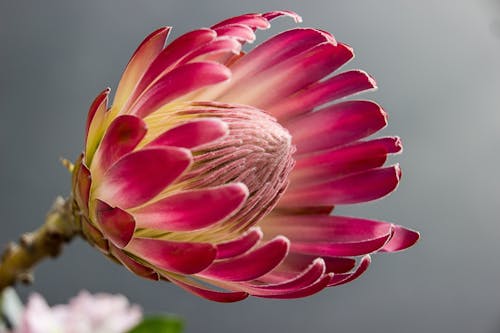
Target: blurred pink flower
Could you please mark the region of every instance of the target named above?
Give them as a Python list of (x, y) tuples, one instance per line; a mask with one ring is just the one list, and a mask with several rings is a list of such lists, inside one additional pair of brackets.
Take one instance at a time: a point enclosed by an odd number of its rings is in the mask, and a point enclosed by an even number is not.
[(363, 71), (353, 70), (330, 75), (353, 57), (353, 50), (324, 31), (311, 28), (295, 28), (273, 37), (247, 53), (241, 50), (243, 44), (255, 41), (255, 29), (268, 29), (273, 18), (286, 15), (300, 22), (300, 17), (292, 12), (280, 11), (262, 14), (249, 14), (227, 19), (211, 27), (192, 31), (163, 46), (171, 28), (161, 28), (149, 35), (138, 48), (125, 69), (111, 107), (107, 107), (109, 88), (102, 92), (91, 106), (87, 122), (85, 151), (75, 165), (73, 183), (76, 216), (81, 217), (84, 236), (104, 253), (142, 277), (167, 280), (207, 299), (224, 302), (241, 300), (248, 295), (276, 298), (294, 298), (308, 296), (325, 288), (352, 281), (368, 268), (371, 253), (399, 251), (413, 245), (419, 237), (417, 232), (390, 223), (358, 218), (329, 215), (335, 205), (360, 203), (381, 198), (397, 188), (402, 173), (398, 165), (383, 167), (388, 154), (399, 153), (402, 147), (398, 137), (363, 140), (387, 125), (387, 114), (374, 101), (342, 99), (348, 96), (375, 88), (375, 81)]
[(41, 295), (37, 294), (32, 294), (29, 299), (25, 310), (22, 316), (20, 326), (11, 333), (122, 333), (126, 332), (136, 325), (142, 318), (142, 313), (139, 307), (135, 305), (130, 305), (127, 299), (121, 295), (99, 294), (92, 295), (82, 290), (78, 296), (70, 300), (70, 303), (66, 305), (57, 305), (51, 308), (47, 304)]

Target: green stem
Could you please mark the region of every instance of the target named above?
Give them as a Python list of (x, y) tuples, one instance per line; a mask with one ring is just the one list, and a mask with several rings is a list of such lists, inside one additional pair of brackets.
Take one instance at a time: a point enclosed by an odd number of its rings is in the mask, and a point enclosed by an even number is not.
[(81, 229), (79, 224), (73, 216), (71, 207), (72, 199), (65, 200), (59, 196), (54, 203), (53, 207), (47, 215), (44, 225), (37, 230), (33, 232), (22, 235), (18, 244), (14, 243), (10, 243), (6, 248), (0, 259), (0, 292), (5, 288), (19, 282), (30, 283), (32, 280), (32, 271), (35, 265), (47, 257), (54, 257), (58, 256), (62, 249), (63, 245), (71, 240), (80, 233)]

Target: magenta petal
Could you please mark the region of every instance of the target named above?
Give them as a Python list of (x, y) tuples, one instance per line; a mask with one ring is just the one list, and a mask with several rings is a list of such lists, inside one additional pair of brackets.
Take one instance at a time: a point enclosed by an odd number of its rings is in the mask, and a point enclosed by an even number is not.
[(240, 24), (232, 24), (230, 25), (222, 26), (222, 27), (214, 29), (217, 33), (218, 36), (226, 36), (234, 38), (241, 42), (253, 42), (256, 38), (255, 34), (251, 28), (246, 25)]
[(132, 151), (139, 143), (145, 135), (147, 130), (146, 125), (143, 120), (137, 117), (128, 115), (122, 115), (115, 118), (106, 131), (97, 151), (95, 159), (99, 165), (100, 170), (105, 171), (119, 159), (126, 154)]
[(141, 238), (135, 237), (129, 244), (125, 250), (163, 270), (183, 274), (194, 274), (200, 272), (211, 264), (215, 258), (216, 250), (212, 244), (206, 243), (176, 242), (159, 239)]
[(282, 16), (286, 16), (291, 17), (296, 23), (300, 23), (303, 21), (302, 20), (301, 16), (296, 13), (292, 11), (287, 11), (281, 10), (283, 11), (276, 11), (268, 12), (261, 15), (270, 21), (278, 17)]
[(271, 237), (274, 235), (283, 235), (290, 239), (291, 243), (300, 242), (307, 242), (316, 243), (320, 242), (339, 243), (344, 243), (361, 242), (382, 237), (392, 236), (392, 229), (393, 225), (389, 223), (359, 218), (339, 216), (317, 215), (290, 216), (283, 215), (267, 218), (262, 227), (266, 236)]
[[(290, 279), (299, 272), (306, 269), (313, 262), (319, 257), (316, 255), (311, 255), (290, 251), (290, 253), (282, 264), (272, 272), (266, 276), (266, 281), (276, 281), (276, 278), (281, 279), (286, 278)], [(349, 272), (356, 266), (356, 259), (341, 257), (326, 257), (322, 257), (327, 272), (336, 274)]]
[(85, 158), (84, 160), (89, 166), (92, 160), (93, 155), (104, 133), (104, 128), (102, 123), (104, 119), (106, 111), (107, 111), (108, 97), (111, 89), (107, 88), (101, 94), (96, 97), (91, 106), (89, 110), (87, 121), (86, 129), (85, 148)]
[(297, 147), (297, 154), (303, 154), (328, 149), (349, 143), (372, 134), (376, 132), (387, 125), (387, 116), (380, 106), (373, 102), (369, 101), (346, 101), (326, 108), (297, 118), (287, 123), (287, 128), (290, 132)]
[(130, 153), (122, 158), (116, 163), (105, 173), (101, 182), (95, 191), (95, 196), (100, 199), (107, 202), (111, 205), (120, 207), (126, 209), (142, 204), (156, 196), (158, 194), (182, 174), (185, 169), (190, 165), (192, 158), (190, 152), (184, 148), (170, 147), (165, 147), (161, 148), (149, 148)]
[(122, 209), (110, 206), (106, 203), (97, 199), (95, 212), (99, 226), (106, 237), (119, 248), (123, 248), (129, 243), (133, 236), (135, 229), (135, 221), (133, 217)]
[(365, 255), (361, 260), (361, 261), (357, 269), (352, 273), (342, 274), (335, 274), (328, 285), (329, 286), (335, 286), (344, 284), (350, 282), (354, 280), (363, 274), (368, 268), (371, 262), (371, 259), (370, 255)]
[(326, 274), (314, 283), (308, 286), (298, 290), (294, 290), (286, 293), (281, 293), (273, 295), (259, 295), (258, 297), (268, 298), (285, 299), (291, 299), (307, 297), (314, 294), (319, 292), (328, 286), (332, 278), (333, 274)]
[(333, 150), (328, 150), (323, 153), (305, 156), (298, 159), (292, 174), (292, 186), (301, 186), (313, 183), (316, 183), (343, 177), (347, 175), (371, 169), (380, 167), (385, 163), (388, 154), (395, 153), (399, 153), (402, 149), (401, 140), (397, 137), (387, 137), (363, 142), (359, 142)]
[(353, 70), (339, 74), (319, 83), (312, 85), (300, 92), (271, 106), (266, 110), (276, 118), (285, 120), (301, 114), (306, 113), (317, 107), (332, 101), (364, 91), (376, 88), (376, 83), (374, 79), (364, 71), (357, 70)]
[(214, 84), (222, 82), (230, 78), (231, 74), (230, 70), (223, 65), (215, 62), (197, 62), (190, 63), (177, 67), (163, 76), (142, 94), (131, 108), (129, 112), (143, 118), (155, 111), (166, 104), (184, 95)]
[(131, 58), (123, 74), (119, 84), (117, 90), (113, 103), (113, 107), (120, 111), (134, 91), (140, 79), (146, 70), (161, 51), (163, 48), (170, 29), (169, 27), (164, 27), (155, 31), (145, 38), (145, 39), (139, 46)]
[(236, 39), (223, 37), (222, 38), (218, 38), (211, 42), (206, 44), (195, 50), (185, 57), (183, 59), (179, 64), (183, 64), (189, 62), (206, 60), (210, 60), (217, 55), (238, 55), (241, 50), (241, 45)]
[(88, 215), (88, 209), (90, 193), (91, 183), (91, 177), (90, 170), (86, 166), (82, 160), (79, 166), (77, 171), (76, 178), (76, 183), (75, 200), (77, 201), (79, 208), (83, 209), (84, 213)]
[[(304, 288), (314, 283), (324, 275), (325, 271), (325, 262), (320, 258), (316, 258), (315, 260), (310, 262), (306, 268), (291, 278), (286, 280), (280, 279), (278, 283), (268, 284), (260, 284), (256, 285), (252, 284), (244, 284), (253, 287), (257, 287), (257, 289), (261, 291), (261, 295), (270, 294), (274, 294), (277, 292), (287, 292)], [(258, 280), (261, 281), (269, 281), (268, 275), (273, 275), (274, 271)], [(257, 294), (252, 292), (253, 296)], [(269, 279), (273, 281), (273, 278)]]
[(252, 248), (261, 240), (263, 236), (262, 232), (260, 228), (252, 228), (238, 238), (227, 242), (217, 244), (217, 255), (216, 259), (224, 259), (237, 256), (243, 254), (248, 251)]
[(414, 230), (408, 229), (398, 225), (393, 225), (393, 235), (389, 242), (379, 251), (384, 252), (394, 252), (403, 250), (408, 248), (415, 244), (419, 240), (420, 234)]
[(204, 228), (219, 222), (227, 218), (236, 212), (243, 204), (249, 195), (247, 187), (241, 183), (235, 183), (212, 188), (182, 192), (172, 195), (160, 200), (137, 209), (133, 213), (138, 228), (144, 228), (168, 231), (191, 231)]
[(249, 14), (245, 14), (227, 19), (220, 22), (212, 26), (211, 28), (214, 29), (228, 25), (237, 24), (241, 24), (246, 25), (253, 29), (266, 29), (270, 27), (268, 20), (260, 14), (255, 14), (251, 13)]
[(154, 60), (146, 71), (138, 84), (134, 97), (137, 97), (152, 83), (172, 70), (179, 62), (193, 51), (204, 45), (212, 41), (216, 38), (216, 34), (213, 30), (204, 28), (192, 31), (182, 35), (170, 43)]
[(214, 118), (208, 118), (206, 119), (196, 119), (182, 124), (168, 130), (156, 138), (147, 145), (148, 147), (155, 146), (171, 146), (182, 147), (191, 149), (210, 143), (227, 135), (229, 131), (226, 123), (221, 120)]
[(390, 193), (395, 190), (401, 177), (401, 171), (398, 164), (390, 167), (373, 169), (336, 180), (314, 185), (302, 187), (297, 189), (292, 189), (284, 195), (279, 203), (280, 207), (297, 207), (320, 206), (328, 206), (336, 204), (351, 204), (369, 201), (378, 199)]
[(246, 281), (255, 279), (267, 273), (278, 265), (284, 258), (288, 252), (289, 242), (285, 237), (278, 236), (264, 245), (254, 250), (240, 256), (224, 260), (217, 261), (198, 275), (213, 279), (218, 279), (228, 281)]
[(240, 301), (248, 297), (248, 293), (239, 291), (235, 292), (224, 292), (212, 290), (208, 289), (200, 284), (192, 281), (188, 281), (185, 279), (175, 278), (169, 275), (167, 277), (170, 281), (184, 289), (194, 294), (204, 298), (212, 301), (224, 303), (228, 303)]
[(135, 274), (144, 278), (151, 280), (158, 281), (160, 277), (154, 270), (141, 264), (135, 260), (131, 258), (121, 250), (112, 245), (110, 247), (110, 253), (118, 260), (129, 270)]

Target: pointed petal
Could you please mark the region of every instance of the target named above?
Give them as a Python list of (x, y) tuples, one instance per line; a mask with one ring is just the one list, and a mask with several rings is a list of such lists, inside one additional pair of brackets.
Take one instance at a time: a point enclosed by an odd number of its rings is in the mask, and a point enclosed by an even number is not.
[(164, 27), (155, 31), (145, 38), (145, 39), (139, 46), (131, 58), (121, 78), (113, 103), (113, 107), (119, 112), (132, 94), (138, 82), (151, 63), (161, 51), (163, 48), (170, 29), (169, 27)]
[(229, 131), (228, 126), (224, 121), (214, 118), (207, 118), (205, 119), (198, 119), (187, 122), (170, 129), (160, 135), (147, 145), (148, 147), (157, 146), (171, 146), (182, 147), (192, 149), (210, 143), (227, 135)]
[(289, 246), (289, 242), (285, 237), (278, 236), (264, 245), (256, 249), (238, 257), (217, 261), (198, 275), (208, 278), (229, 281), (246, 281), (255, 279), (267, 273), (279, 264), (287, 254)]
[[(243, 283), (243, 285), (257, 289), (251, 292), (252, 295), (258, 295), (257, 292), (261, 295), (270, 295), (282, 292), (288, 292), (304, 288), (314, 283), (324, 275), (325, 271), (325, 262), (320, 258), (316, 258), (315, 260), (310, 262), (308, 266), (302, 271), (297, 272), (292, 278), (288, 279), (279, 278), (278, 283), (266, 284), (262, 284), (258, 281), (258, 284), (248, 283)], [(268, 275), (272, 275), (273, 271), (259, 279), (259, 281), (265, 281), (273, 280), (273, 278), (268, 278)]]
[(324, 81), (314, 84), (292, 96), (291, 96), (269, 107), (265, 110), (280, 120), (284, 120), (289, 119), (298, 115), (306, 113), (317, 107), (332, 101), (358, 93), (376, 88), (376, 83), (374, 79), (364, 71), (356, 70), (352, 70), (337, 75)]
[(178, 67), (163, 76), (148, 89), (135, 103), (131, 108), (129, 112), (143, 118), (155, 111), (166, 104), (187, 94), (198, 90), (202, 88), (222, 82), (230, 78), (231, 74), (230, 70), (223, 65), (215, 62), (198, 62), (194, 63), (189, 63)]
[(239, 291), (233, 292), (224, 292), (212, 290), (205, 287), (198, 283), (177, 277), (175, 278), (170, 275), (166, 276), (170, 281), (184, 289), (192, 293), (201, 297), (212, 301), (224, 303), (228, 303), (240, 301), (248, 297), (248, 293)]
[(95, 197), (107, 202), (111, 205), (120, 207), (126, 209), (142, 204), (154, 197), (179, 177), (190, 164), (192, 159), (190, 152), (186, 149), (173, 147), (164, 147), (162, 148), (150, 148), (131, 153), (125, 156), (112, 166), (105, 174), (101, 182), (95, 190)]
[(115, 118), (108, 128), (100, 144), (95, 157), (94, 162), (99, 165), (98, 169), (104, 172), (123, 156), (133, 150), (140, 142), (147, 132), (146, 125), (143, 120), (137, 117), (128, 115), (122, 115)]
[(333, 150), (329, 150), (321, 154), (309, 155), (298, 159), (291, 175), (292, 180), (291, 187), (296, 186), (301, 186), (313, 183), (318, 183), (343, 177), (347, 175), (380, 167), (385, 163), (388, 154), (397, 153), (401, 152), (402, 148), (401, 140), (397, 137), (388, 137), (368, 141), (360, 142)]
[(228, 25), (237, 24), (241, 24), (246, 25), (253, 29), (266, 29), (270, 27), (268, 20), (260, 14), (248, 13), (250, 14), (245, 14), (238, 16), (226, 19), (212, 26), (211, 28), (214, 29)]
[(416, 231), (409, 229), (403, 227), (398, 225), (393, 225), (394, 232), (392, 237), (389, 241), (379, 252), (395, 252), (399, 251), (404, 250), (414, 245), (420, 238), (420, 234)]
[(301, 289), (279, 294), (262, 296), (260, 294), (258, 297), (268, 298), (285, 299), (291, 299), (307, 297), (314, 294), (319, 292), (328, 286), (334, 274), (326, 274), (314, 283), (306, 287)]
[(85, 151), (85, 161), (87, 165), (90, 165), (95, 151), (104, 133), (104, 128), (103, 123), (107, 109), (108, 100), (108, 96), (110, 92), (109, 87), (96, 97), (91, 106), (89, 110), (86, 128)]
[(218, 36), (228, 36), (236, 39), (241, 42), (253, 42), (256, 38), (255, 34), (251, 28), (246, 25), (240, 24), (230, 24), (232, 25), (227, 25), (214, 29)]
[(90, 170), (86, 166), (82, 160), (78, 167), (75, 182), (76, 180), (75, 199), (78, 204), (79, 208), (83, 209), (83, 213), (87, 215), (88, 211), (90, 193), (91, 183), (91, 177)]
[(82, 233), (85, 239), (91, 244), (103, 253), (107, 255), (109, 254), (109, 243), (102, 233), (89, 221), (83, 216), (81, 220), (82, 229)]
[(340, 146), (370, 135), (376, 132), (387, 125), (387, 116), (380, 106), (373, 102), (369, 101), (346, 101), (326, 108), (294, 119), (285, 125), (290, 132), (296, 145), (298, 155), (329, 149)]
[(285, 194), (280, 201), (280, 207), (320, 206), (327, 206), (337, 204), (351, 204), (369, 201), (378, 199), (390, 193), (395, 190), (401, 177), (401, 171), (398, 164), (390, 167), (373, 169), (336, 180), (304, 187), (293, 189)]
[(238, 55), (241, 50), (241, 44), (236, 40), (232, 38), (226, 37), (219, 37), (213, 41), (204, 45), (193, 51), (182, 60), (179, 64), (198, 61), (205, 61), (209, 60), (216, 59), (222, 55)]
[(182, 192), (172, 195), (153, 203), (147, 205), (133, 211), (133, 215), (139, 228), (144, 228), (167, 231), (192, 231), (204, 228), (217, 223), (226, 219), (239, 210), (246, 200), (249, 194), (247, 187), (241, 183), (235, 183), (211, 188)]
[(204, 28), (192, 31), (182, 35), (170, 43), (154, 60), (146, 71), (138, 84), (134, 95), (134, 99), (138, 97), (142, 92), (154, 82), (172, 70), (178, 63), (182, 59), (202, 46), (212, 41), (216, 38), (216, 34), (213, 30)]
[[(311, 48), (302, 53), (297, 55), (245, 79), (237, 82), (231, 81), (227, 90), (216, 98), (218, 100), (229, 103), (250, 104), (256, 107), (266, 109), (268, 105), (275, 103), (303, 88), (321, 79), (335, 70), (346, 62), (346, 57), (351, 56), (339, 51), (343, 49), (330, 42), (325, 42)], [(303, 68), (307, 68), (306, 72)]]
[(217, 255), (216, 259), (225, 259), (241, 255), (245, 253), (255, 246), (262, 238), (263, 236), (262, 232), (260, 228), (250, 228), (246, 233), (242, 235), (238, 238), (234, 240), (222, 243), (216, 244), (217, 250)]
[(204, 243), (178, 242), (159, 239), (141, 238), (135, 237), (129, 244), (125, 250), (163, 270), (183, 274), (194, 274), (200, 272), (211, 264), (215, 258), (216, 250), (212, 244)]
[(135, 260), (130, 257), (121, 250), (113, 245), (110, 245), (110, 253), (117, 259), (129, 270), (133, 273), (146, 279), (158, 281), (160, 277), (154, 270), (141, 264)]
[(371, 262), (371, 258), (370, 255), (365, 255), (361, 260), (360, 264), (359, 265), (356, 270), (352, 273), (340, 274), (334, 275), (334, 276), (331, 280), (328, 286), (336, 286), (348, 283), (356, 279), (364, 273), (368, 268)]
[(295, 23), (299, 23), (303, 22), (301, 16), (296, 13), (292, 11), (287, 11), (281, 10), (283, 11), (273, 11), (262, 14), (263, 17), (270, 21), (278, 17), (283, 16), (287, 16), (292, 18), (295, 22)]
[(119, 248), (123, 248), (129, 243), (133, 236), (135, 229), (135, 222), (133, 217), (122, 209), (116, 207), (112, 207), (106, 203), (100, 200), (97, 200), (95, 212), (99, 226), (107, 238), (115, 245)]

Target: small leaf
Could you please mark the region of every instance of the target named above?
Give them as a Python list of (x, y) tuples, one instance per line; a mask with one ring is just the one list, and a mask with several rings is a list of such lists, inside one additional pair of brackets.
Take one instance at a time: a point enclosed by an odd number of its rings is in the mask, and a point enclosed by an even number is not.
[(145, 319), (135, 327), (128, 333), (148, 333), (152, 332), (157, 333), (181, 333), (183, 330), (183, 322), (180, 318), (172, 316), (156, 316), (152, 317), (149, 317)]

